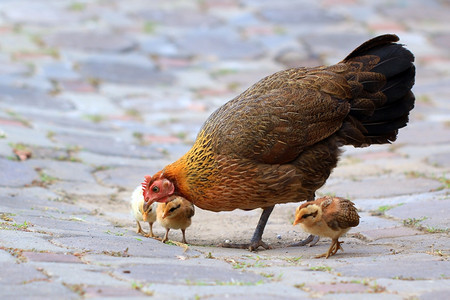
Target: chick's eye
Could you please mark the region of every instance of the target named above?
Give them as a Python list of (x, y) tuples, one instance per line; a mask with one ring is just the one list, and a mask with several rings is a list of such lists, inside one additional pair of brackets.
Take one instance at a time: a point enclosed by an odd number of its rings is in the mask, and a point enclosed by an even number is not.
[(157, 186), (153, 186), (152, 188), (152, 192), (157, 193), (159, 192), (159, 187)]

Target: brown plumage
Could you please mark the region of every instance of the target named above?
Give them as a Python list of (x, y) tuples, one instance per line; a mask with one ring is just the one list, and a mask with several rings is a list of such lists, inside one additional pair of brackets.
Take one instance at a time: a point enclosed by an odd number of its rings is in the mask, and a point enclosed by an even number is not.
[(353, 203), (349, 200), (343, 198), (327, 196), (316, 200), (304, 203), (296, 209), (294, 225), (299, 224), (305, 231), (318, 236), (329, 237), (332, 239), (332, 244), (327, 252), (316, 257), (328, 257), (335, 254), (339, 249), (343, 250), (338, 239), (353, 227), (356, 227), (359, 223), (359, 215)]
[(251, 250), (259, 246), (268, 247), (260, 241), (265, 224), (275, 204), (314, 200), (316, 190), (324, 184), (338, 160), (341, 145), (351, 145), (361, 147), (395, 141), (399, 129), (407, 124), (409, 112), (414, 107), (414, 96), (411, 90), (414, 83), (415, 71), (413, 54), (398, 43), (398, 37), (394, 35), (383, 35), (368, 41), (356, 49), (337, 65), (308, 68), (295, 68), (278, 72), (263, 79), (215, 111), (203, 125), (192, 148), (182, 157), (151, 177), (147, 175), (144, 185), (145, 206), (155, 201), (164, 202), (171, 195), (183, 196), (200, 208), (213, 211), (249, 210), (259, 208), (264, 210), (250, 245)]
[(166, 229), (166, 233), (162, 241), (162, 242), (166, 242), (168, 239), (168, 234), (171, 229), (181, 229), (182, 233), (182, 242), (186, 244), (185, 232), (186, 228), (191, 225), (191, 219), (195, 212), (194, 206), (192, 203), (181, 197), (172, 197), (168, 202), (164, 203), (159, 203), (156, 212), (157, 217), (157, 221)]

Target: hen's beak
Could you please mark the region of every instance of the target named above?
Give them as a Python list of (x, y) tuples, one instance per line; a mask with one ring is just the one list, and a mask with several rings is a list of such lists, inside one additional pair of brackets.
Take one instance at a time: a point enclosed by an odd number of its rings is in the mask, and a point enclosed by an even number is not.
[(148, 202), (144, 202), (143, 207), (143, 217), (146, 217), (154, 201), (150, 201)]

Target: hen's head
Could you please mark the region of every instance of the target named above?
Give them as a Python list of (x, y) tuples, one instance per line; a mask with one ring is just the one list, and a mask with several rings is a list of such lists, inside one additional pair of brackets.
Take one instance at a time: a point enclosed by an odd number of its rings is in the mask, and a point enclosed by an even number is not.
[(144, 200), (145, 201), (144, 208), (145, 211), (145, 206), (149, 206), (155, 202), (168, 202), (169, 197), (173, 195), (175, 191), (175, 187), (172, 181), (166, 178), (161, 174), (157, 174), (152, 177), (148, 176), (145, 176), (145, 181), (142, 183)]

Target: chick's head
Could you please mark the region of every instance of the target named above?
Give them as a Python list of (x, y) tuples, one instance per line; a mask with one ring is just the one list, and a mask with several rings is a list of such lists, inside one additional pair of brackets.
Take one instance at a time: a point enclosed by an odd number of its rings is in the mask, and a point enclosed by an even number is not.
[(169, 218), (176, 216), (181, 210), (179, 209), (181, 208), (183, 199), (178, 197), (177, 197), (172, 200), (166, 203), (163, 212), (162, 219)]
[(322, 219), (322, 211), (321, 206), (320, 206), (316, 204), (304, 203), (304, 204), (300, 206), (296, 209), (294, 225), (301, 223), (301, 224), (306, 226), (310, 226), (319, 221)]

